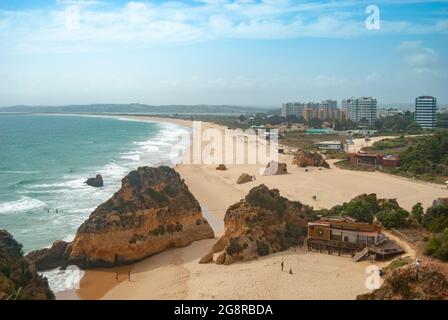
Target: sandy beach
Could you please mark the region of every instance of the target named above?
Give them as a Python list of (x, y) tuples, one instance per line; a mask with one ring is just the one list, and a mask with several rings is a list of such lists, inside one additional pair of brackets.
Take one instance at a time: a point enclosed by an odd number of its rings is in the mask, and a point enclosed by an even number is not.
[[(369, 275), (365, 273), (366, 267), (372, 263), (368, 261), (354, 263), (351, 258), (309, 252), (304, 249), (291, 249), (252, 261), (225, 266), (213, 264), (202, 265), (197, 262), (210, 248), (215, 240), (201, 240), (184, 248), (172, 249), (148, 258), (131, 266), (118, 269), (87, 271), (76, 294), (82, 299), (300, 299), (354, 299), (357, 294), (368, 292), (364, 282)], [(343, 170), (333, 167), (320, 170), (313, 168), (307, 171), (291, 165), (292, 155), (280, 155), (280, 161), (288, 164), (289, 175), (265, 176), (260, 175), (258, 165), (227, 165), (228, 171), (216, 171), (216, 165), (196, 165), (180, 164), (176, 168), (194, 195), (203, 206), (204, 214), (209, 220), (217, 237), (223, 232), (223, 217), (228, 207), (243, 198), (251, 188), (263, 183), (269, 187), (279, 189), (283, 196), (317, 208), (328, 208), (349, 200), (362, 193), (376, 193), (379, 197), (396, 198), (401, 206), (409, 210), (417, 202), (421, 202), (424, 207), (429, 207), (434, 199), (448, 196), (448, 192), (444, 186), (421, 182), (376, 172), (363, 172)], [(142, 120), (171, 122), (184, 126), (192, 126), (190, 121), (141, 117), (131, 117)], [(256, 177), (255, 181), (241, 185), (236, 184), (237, 177), (244, 172)], [(283, 259), (287, 269), (292, 268), (293, 274), (280, 271), (280, 264)], [(203, 127), (223, 128), (214, 124), (204, 123)], [(131, 282), (127, 278), (127, 271), (131, 271)], [(365, 146), (365, 142), (358, 141), (357, 146)], [(119, 282), (116, 279), (116, 271), (120, 272)], [(62, 294), (57, 297), (63, 299), (68, 295)], [(378, 139), (372, 139), (371, 144)]]

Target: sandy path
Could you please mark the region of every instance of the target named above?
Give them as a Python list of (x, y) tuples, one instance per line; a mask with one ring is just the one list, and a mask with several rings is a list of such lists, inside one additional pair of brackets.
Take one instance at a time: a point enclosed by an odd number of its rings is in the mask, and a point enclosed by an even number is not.
[[(114, 272), (98, 277), (88, 271), (86, 279), (95, 283), (100, 288), (108, 288), (107, 293), (100, 295), (105, 299), (283, 299), (354, 299), (356, 295), (367, 291), (364, 283), (366, 278), (365, 269), (369, 262), (354, 263), (349, 257), (341, 257), (298, 250), (289, 250), (252, 261), (228, 266), (221, 266), (213, 264), (201, 265), (197, 262), (210, 248), (215, 240), (202, 240), (183, 248), (169, 250), (133, 265), (132, 282), (124, 281), (116, 284)], [(176, 169), (185, 180), (191, 191), (206, 210), (216, 235), (222, 232), (222, 219), (227, 208), (244, 197), (250, 189), (261, 183), (280, 190), (281, 194), (292, 200), (297, 200), (317, 208), (328, 208), (348, 200), (362, 193), (377, 193), (378, 197), (396, 198), (403, 207), (409, 209), (417, 202), (421, 202), (427, 208), (435, 198), (448, 196), (448, 191), (442, 186), (426, 183), (420, 183), (381, 173), (351, 171), (339, 169), (319, 170), (314, 168), (307, 172), (302, 168), (292, 167), (290, 155), (281, 155), (280, 161), (288, 162), (289, 174), (280, 176), (260, 176), (258, 165), (229, 165), (227, 171), (217, 171), (214, 165), (179, 165)], [(256, 181), (241, 185), (235, 183), (242, 171), (256, 176)], [(293, 269), (294, 275), (280, 271), (279, 263), (285, 259), (286, 266)], [(176, 124), (189, 125), (189, 121), (175, 120)], [(81, 286), (81, 296), (86, 296), (83, 290), (95, 290)], [(317, 201), (312, 200), (313, 195), (317, 195)]]

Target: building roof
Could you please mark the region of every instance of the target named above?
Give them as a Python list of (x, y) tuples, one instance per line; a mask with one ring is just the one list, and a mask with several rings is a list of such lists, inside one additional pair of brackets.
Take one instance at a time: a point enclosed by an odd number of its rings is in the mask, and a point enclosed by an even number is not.
[(335, 141), (324, 141), (314, 143), (317, 145), (323, 144), (321, 145), (331, 144), (340, 145), (342, 144), (341, 141), (333, 140)]

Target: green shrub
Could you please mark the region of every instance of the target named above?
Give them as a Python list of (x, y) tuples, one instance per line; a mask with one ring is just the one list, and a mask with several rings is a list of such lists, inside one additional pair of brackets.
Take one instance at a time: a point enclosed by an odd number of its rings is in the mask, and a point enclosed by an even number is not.
[(256, 245), (257, 243), (257, 252), (259, 256), (265, 256), (269, 254), (270, 252), (269, 246), (266, 242), (258, 240), (257, 239)]
[(409, 212), (401, 208), (397, 208), (399, 209), (387, 209), (379, 212), (377, 215), (378, 220), (381, 222), (384, 227), (389, 228), (400, 228), (404, 227), (408, 225), (408, 222)]
[(354, 199), (341, 205), (336, 206), (329, 210), (329, 215), (343, 215), (350, 216), (356, 219), (361, 222), (372, 223), (375, 215), (380, 209), (378, 203), (377, 199), (376, 194), (364, 194), (354, 198)]
[(0, 272), (4, 274), (6, 277), (10, 277), (11, 275), (11, 267), (7, 265), (5, 265), (0, 268)]
[(226, 252), (232, 256), (238, 254), (243, 251), (243, 247), (239, 244), (238, 240), (234, 238), (230, 239), (229, 243), (226, 249)]
[(392, 290), (394, 294), (398, 294), (404, 297), (404, 298), (409, 297), (411, 292), (410, 287), (408, 281), (405, 276), (401, 275), (398, 275), (394, 277), (390, 277), (386, 280), (391, 286)]
[(421, 203), (419, 202), (412, 207), (411, 214), (412, 219), (418, 224), (420, 225), (422, 222), (424, 211)]
[(448, 261), (448, 228), (443, 231), (443, 232), (433, 235), (430, 239), (427, 244), (425, 253), (435, 258), (439, 259), (443, 261)]
[(435, 233), (440, 232), (447, 228), (448, 228), (448, 205), (439, 205), (435, 206), (429, 207), (426, 213), (423, 217), (422, 222), (423, 226), (430, 231)]
[(163, 203), (167, 202), (169, 200), (166, 196), (159, 192), (151, 188), (150, 187), (147, 191), (148, 195), (155, 201), (160, 204)]

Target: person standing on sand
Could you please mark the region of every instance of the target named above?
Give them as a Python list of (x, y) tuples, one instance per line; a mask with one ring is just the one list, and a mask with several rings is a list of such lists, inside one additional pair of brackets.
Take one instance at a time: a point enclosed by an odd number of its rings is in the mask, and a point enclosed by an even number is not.
[(281, 264), (281, 271), (285, 270), (284, 269), (284, 261), (282, 261)]
[(131, 271), (128, 271), (128, 281), (131, 282)]

